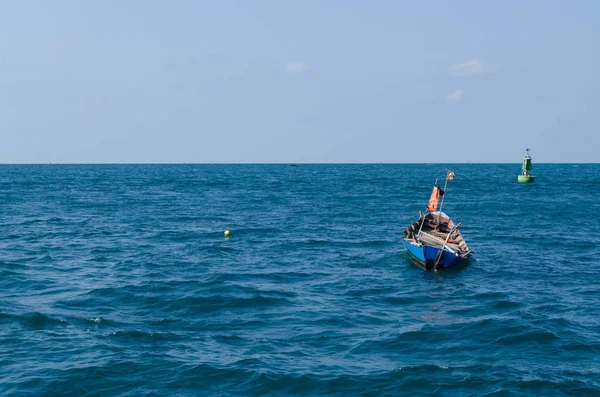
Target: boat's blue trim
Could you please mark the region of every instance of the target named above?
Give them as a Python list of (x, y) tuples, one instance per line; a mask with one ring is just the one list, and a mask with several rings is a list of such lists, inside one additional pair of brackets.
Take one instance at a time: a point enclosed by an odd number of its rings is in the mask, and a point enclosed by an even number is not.
[(440, 268), (446, 268), (450, 267), (454, 265), (460, 261), (461, 257), (451, 252), (444, 250), (443, 251), (439, 248), (430, 246), (423, 246), (424, 255), (426, 260), (426, 264), (430, 263), (434, 264), (438, 255), (441, 250), (442, 254), (437, 267)]
[(425, 263), (425, 259), (424, 255), (423, 248), (412, 244), (409, 242), (405, 240), (403, 240), (404, 243), (406, 247), (410, 254), (418, 260), (424, 263)]
[[(433, 269), (434, 264), (438, 254), (441, 250), (441, 248), (426, 245), (418, 246), (408, 241), (402, 240), (410, 255), (414, 258), (423, 266), (428, 270)], [(442, 269), (452, 267), (465, 260), (465, 259), (449, 251), (444, 250), (438, 264), (437, 268)]]

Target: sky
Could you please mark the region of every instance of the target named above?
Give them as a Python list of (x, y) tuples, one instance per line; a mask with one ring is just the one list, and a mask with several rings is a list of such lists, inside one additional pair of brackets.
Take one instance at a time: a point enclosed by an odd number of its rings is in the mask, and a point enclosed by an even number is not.
[(600, 45), (600, 2), (593, 0), (468, 1), (338, 0), (271, 1), (175, 0), (39, 1), (0, 1), (0, 163), (364, 163), (405, 163), (520, 162), (528, 146), (534, 162), (600, 162)]

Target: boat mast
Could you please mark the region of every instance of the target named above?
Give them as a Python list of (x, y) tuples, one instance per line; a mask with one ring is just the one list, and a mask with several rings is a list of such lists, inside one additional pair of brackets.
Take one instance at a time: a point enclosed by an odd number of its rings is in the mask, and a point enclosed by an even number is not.
[[(444, 188), (444, 195), (442, 195), (442, 199), (440, 205), (439, 213), (441, 214), (443, 206), (445, 195), (446, 190), (448, 182), (448, 170), (446, 170), (446, 176)], [(439, 224), (439, 220), (440, 216), (438, 216), (438, 222)]]
[(447, 169), (446, 171), (446, 175), (444, 188), (442, 198), (440, 205), (438, 217), (438, 225), (435, 227), (439, 227), (444, 200), (448, 182), (449, 178), (451, 174), (452, 173), (452, 177), (453, 179), (454, 175), (450, 170)]
[[(423, 225), (425, 220), (425, 216), (423, 216), (422, 215), (421, 223), (417, 236), (417, 238), (419, 238), (422, 230)], [(436, 178), (434, 185), (434, 190), (436, 185), (437, 186), (438, 179)], [(427, 208), (425, 214), (425, 215), (430, 212), (429, 211)]]

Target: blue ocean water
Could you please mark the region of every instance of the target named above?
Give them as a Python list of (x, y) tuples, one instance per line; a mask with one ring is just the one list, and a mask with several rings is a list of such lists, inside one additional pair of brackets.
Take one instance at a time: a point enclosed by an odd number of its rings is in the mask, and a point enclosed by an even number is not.
[[(516, 184), (520, 163), (512, 165), (457, 164), (453, 165), (61, 165), (0, 166), (0, 395), (108, 396), (287, 395), (387, 396), (402, 395), (600, 395), (600, 203), (600, 165), (534, 164), (535, 184)], [(403, 229), (425, 209), (434, 179), (444, 177), (446, 168), (454, 170), (457, 179), (448, 186), (443, 210), (462, 223), (462, 232), (475, 256), (470, 266), (456, 271), (426, 273), (411, 262), (401, 243)]]

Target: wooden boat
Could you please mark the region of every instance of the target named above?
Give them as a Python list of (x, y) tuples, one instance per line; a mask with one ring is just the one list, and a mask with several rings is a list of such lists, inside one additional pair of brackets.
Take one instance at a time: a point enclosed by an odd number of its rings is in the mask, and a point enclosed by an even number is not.
[(410, 255), (420, 267), (426, 270), (431, 270), (435, 271), (449, 268), (468, 261), (471, 256), (471, 252), (459, 230), (461, 223), (455, 224), (449, 216), (437, 208), (440, 195), (442, 198), (443, 207), (443, 197), (448, 180), (454, 180), (454, 174), (450, 170), (447, 174), (444, 190), (437, 186), (437, 180), (434, 185), (427, 210), (424, 215), (420, 213), (419, 218), (405, 229), (403, 241)]

